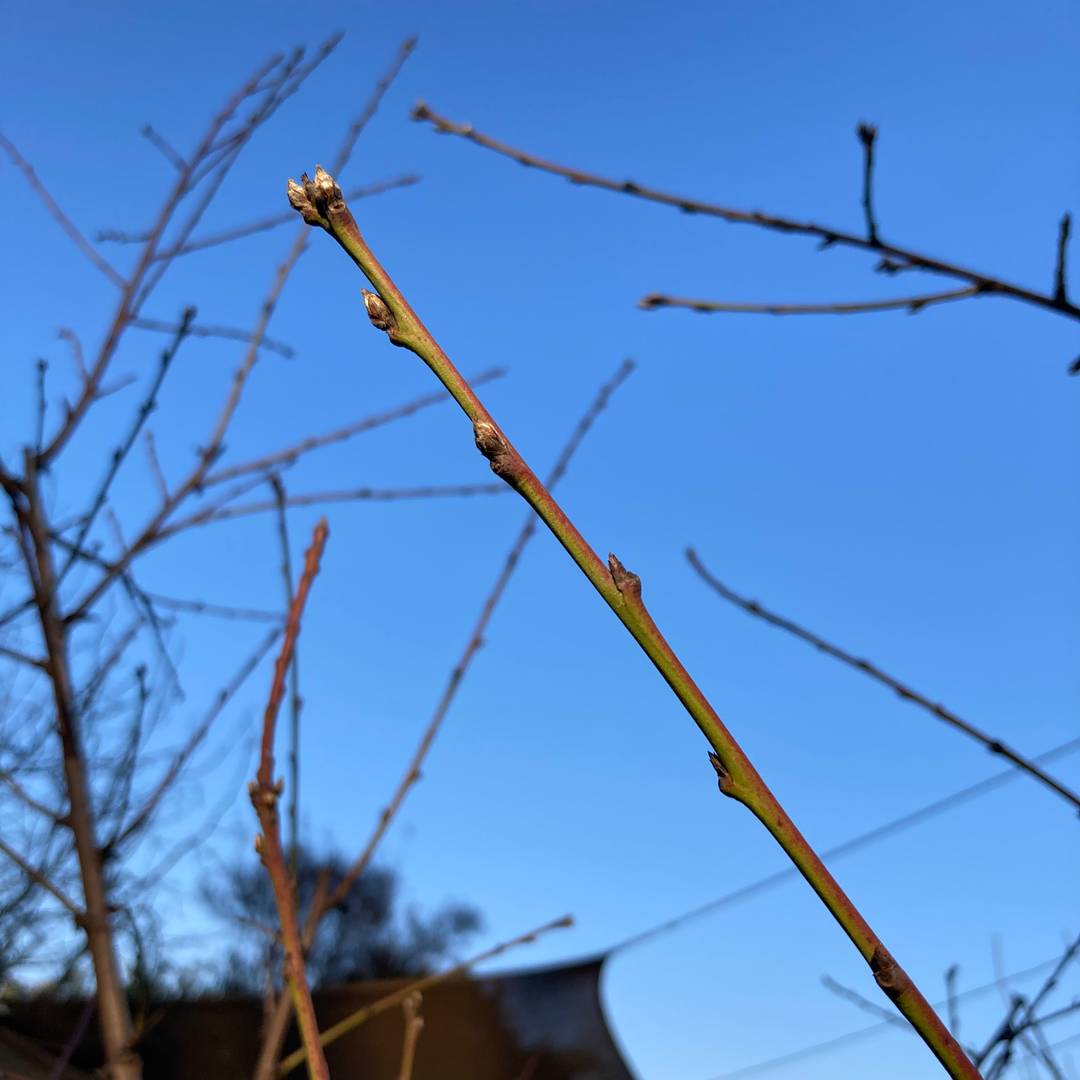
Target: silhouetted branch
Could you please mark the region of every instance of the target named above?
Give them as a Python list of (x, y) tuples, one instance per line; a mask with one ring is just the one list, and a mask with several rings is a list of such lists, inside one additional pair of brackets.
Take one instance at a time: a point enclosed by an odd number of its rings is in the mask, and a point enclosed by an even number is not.
[[(238, 328), (216, 325), (206, 325), (191, 323), (187, 329), (187, 335), (195, 337), (212, 338), (248, 342), (251, 334)], [(132, 328), (176, 335), (178, 328), (177, 324), (164, 321), (139, 317), (131, 320), (129, 324)], [(261, 343), (261, 347), (290, 359), (295, 356), (295, 350), (285, 343), (269, 337), (264, 337)]]
[(1005, 744), (939, 704), (935, 703), (864, 659), (858, 658), (803, 627), (766, 609), (757, 602), (737, 594), (717, 579), (707, 570), (694, 550), (689, 548), (686, 553), (688, 561), (701, 578), (721, 597), (750, 614), (807, 642), (823, 652), (858, 670), (889, 687), (903, 699), (920, 706), (948, 724), (984, 745), (992, 753), (1004, 758), (1080, 810), (1080, 797), (1033, 762)]
[(84, 914), (75, 902), (70, 898), (41, 870), (30, 863), (0, 837), (0, 852), (10, 860), (32, 881), (46, 891), (61, 903), (78, 921), (84, 919)]
[(919, 269), (966, 281), (980, 291), (1008, 297), (1055, 311), (1073, 319), (1080, 319), (1080, 307), (1054, 295), (1041, 293), (950, 262), (855, 233), (758, 211), (748, 211), (693, 199), (647, 187), (630, 180), (620, 181), (558, 164), (510, 146), (478, 131), (470, 124), (459, 124), (438, 114), (423, 102), (418, 102), (412, 113), (414, 119), (431, 123), (438, 132), (453, 134), (528, 166), (563, 177), (576, 185), (590, 186), (651, 201), (686, 212), (716, 217), (729, 222), (752, 225), (769, 230), (818, 238), (824, 247), (840, 245), (878, 253), (889, 261), (879, 269)]
[(959, 965), (953, 964), (945, 971), (945, 983), (949, 1022), (950, 1029), (955, 1037), (959, 1037), (960, 1018), (957, 1006), (957, 982), (959, 971)]
[(779, 315), (803, 315), (824, 314), (837, 315), (871, 313), (893, 310), (905, 310), (910, 314), (916, 314), (927, 306), (972, 298), (979, 295), (982, 290), (977, 287), (943, 291), (875, 301), (808, 304), (737, 303), (678, 297), (660, 293), (650, 293), (638, 300), (638, 307), (646, 311), (667, 307), (686, 308), (701, 313), (741, 313)]
[(21, 154), (13, 143), (0, 133), (0, 145), (5, 151), (12, 162), (23, 174), (51, 216), (85, 256), (115, 285), (121, 288), (125, 287), (125, 278), (107, 262), (85, 237), (63, 211), (38, 177), (32, 166)]
[(864, 153), (863, 187), (862, 200), (866, 225), (867, 241), (874, 246), (878, 243), (878, 229), (874, 210), (873, 193), (874, 148), (877, 135), (877, 127), (862, 121), (857, 128), (857, 134)]
[(37, 377), (37, 404), (34, 446), (35, 452), (40, 452), (44, 436), (44, 427), (47, 404), (45, 387), (48, 362), (43, 358), (39, 358), (36, 363)]
[(211, 707), (185, 743), (175, 755), (158, 782), (146, 798), (142, 806), (129, 822), (117, 831), (109, 846), (113, 850), (124, 844), (146, 826), (178, 779), (190, 759), (228, 703), (235, 695), (254, 671), (280, 635), (282, 629), (276, 628), (269, 632), (230, 680), (218, 693)]
[(1060, 220), (1054, 283), (1054, 296), (1057, 301), (1063, 304), (1067, 304), (1067, 250), (1071, 229), (1071, 217), (1070, 213), (1065, 213)]
[(171, 364), (183, 342), (189, 334), (191, 325), (196, 313), (195, 308), (189, 307), (184, 310), (169, 347), (161, 353), (157, 371), (144, 400), (139, 406), (127, 435), (110, 456), (105, 475), (93, 498), (89, 509), (83, 517), (72, 550), (58, 576), (58, 582), (62, 582), (82, 548), (98, 513), (106, 501), (111, 484), (138, 437), (150, 414), (156, 407), (158, 395)]

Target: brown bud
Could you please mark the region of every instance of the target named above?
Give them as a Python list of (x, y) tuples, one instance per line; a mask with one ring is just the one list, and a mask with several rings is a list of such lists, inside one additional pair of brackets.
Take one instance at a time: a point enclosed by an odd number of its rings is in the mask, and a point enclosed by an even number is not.
[(361, 292), (368, 317), (374, 327), (385, 332), (390, 333), (397, 329), (396, 319), (390, 309), (378, 294), (363, 288)]
[(640, 602), (641, 596), (641, 581), (638, 575), (626, 569), (619, 559), (612, 552), (608, 558), (608, 564), (612, 579), (618, 591), (629, 599)]

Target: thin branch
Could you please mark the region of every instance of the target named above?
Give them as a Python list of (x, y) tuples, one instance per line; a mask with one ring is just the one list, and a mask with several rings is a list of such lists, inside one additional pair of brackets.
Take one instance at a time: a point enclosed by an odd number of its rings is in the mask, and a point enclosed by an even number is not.
[(863, 150), (864, 158), (862, 202), (866, 226), (867, 241), (872, 245), (878, 244), (878, 229), (874, 210), (873, 193), (874, 148), (877, 135), (877, 127), (862, 121), (857, 128), (857, 134)]
[(48, 671), (48, 662), (45, 658), (39, 657), (35, 657), (8, 646), (0, 644), (0, 656), (20, 664), (44, 671)]
[(420, 1012), (422, 1004), (422, 995), (418, 991), (405, 999), (402, 1004), (404, 1013), (404, 1038), (401, 1064), (398, 1075), (398, 1080), (412, 1080), (417, 1043), (424, 1026), (424, 1021)]
[[(523, 524), (482, 607), (462, 654), (451, 672), (435, 710), (389, 803), (380, 815), (376, 827), (363, 850), (329, 895), (322, 909), (329, 910), (344, 900), (354, 883), (369, 866), (375, 851), (414, 784), (419, 780), (422, 767), (473, 659), (484, 643), (484, 636), (498, 604), (527, 546), (537, 529), (537, 515), (530, 513)], [(547, 485), (550, 490), (558, 485), (582, 441), (612, 396), (633, 371), (634, 364), (628, 360), (623, 362), (613, 377), (601, 387), (596, 397), (575, 427), (547, 477)], [(314, 924), (308, 939), (313, 939)], [(322, 912), (314, 915), (316, 923)]]
[(168, 140), (147, 123), (141, 130), (140, 134), (157, 149), (178, 172), (184, 172), (187, 168), (187, 163), (181, 154), (172, 147)]
[(190, 331), (190, 326), (196, 314), (194, 307), (187, 307), (183, 313), (170, 344), (161, 354), (156, 374), (143, 401), (137, 409), (130, 428), (125, 438), (110, 456), (108, 467), (88, 510), (82, 519), (72, 550), (58, 576), (58, 583), (62, 581), (76, 560), (77, 552), (81, 551), (98, 513), (105, 504), (111, 484), (136, 441), (151, 412), (156, 408), (157, 398), (172, 362)]
[[(289, 508), (359, 501), (402, 501), (435, 498), (456, 498), (483, 495), (505, 495), (505, 489), (501, 484), (477, 484), (437, 485), (383, 489), (366, 487), (354, 489), (297, 494), (287, 496), (283, 503)], [(199, 512), (179, 521), (163, 530), (160, 538), (165, 539), (187, 528), (276, 510), (278, 504), (272, 498), (207, 512)]]
[[(238, 328), (218, 325), (207, 325), (192, 323), (187, 326), (187, 335), (194, 337), (212, 338), (248, 342), (251, 334)], [(132, 328), (176, 335), (179, 325), (165, 321), (140, 317), (130, 320), (129, 324)], [(264, 337), (261, 343), (261, 347), (290, 359), (295, 356), (295, 350), (287, 344), (269, 337)]]
[(321, 1047), (317, 1022), (308, 985), (292, 887), (281, 843), (277, 804), (282, 785), (273, 780), (274, 765), (273, 748), (277, 714), (285, 691), (285, 680), (299, 633), (302, 614), (312, 584), (317, 573), (328, 533), (327, 523), (323, 519), (316, 527), (305, 560), (304, 570), (293, 598), (264, 716), (259, 765), (255, 780), (250, 787), (250, 794), (261, 828), (257, 848), (272, 883), (286, 957), (286, 976), (304, 1047), (309, 1076), (314, 1080), (329, 1080), (329, 1073)]
[(957, 1003), (957, 983), (959, 972), (958, 964), (953, 964), (945, 971), (945, 978), (946, 996), (950, 1029), (955, 1037), (959, 1037), (960, 1019)]
[(13, 794), (21, 800), (27, 807), (49, 819), (53, 823), (62, 824), (65, 815), (33, 797), (8, 769), (0, 769), (0, 781), (9, 787)]
[(377, 111), (384, 97), (417, 45), (418, 39), (414, 34), (404, 39), (391, 63), (378, 80), (367, 102), (350, 126), (334, 160), (334, 173), (340, 171), (348, 161), (359, 137)]
[(155, 439), (152, 431), (148, 430), (144, 433), (144, 444), (150, 470), (156, 484), (160, 498), (166, 503), (169, 499), (169, 491), (168, 484), (157, 453)]
[(974, 287), (942, 291), (876, 301), (810, 304), (734, 303), (680, 297), (659, 293), (649, 293), (638, 301), (638, 307), (645, 311), (663, 308), (685, 308), (701, 313), (741, 313), (779, 315), (813, 315), (818, 314), (839, 315), (869, 313), (893, 310), (905, 310), (910, 314), (916, 314), (926, 307), (937, 304), (968, 299), (980, 295), (982, 289)]
[(1071, 229), (1071, 216), (1068, 212), (1060, 219), (1054, 282), (1054, 298), (1061, 304), (1067, 304), (1067, 250)]
[(39, 358), (36, 363), (37, 377), (37, 406), (34, 444), (35, 452), (40, 452), (44, 437), (44, 427), (47, 404), (46, 399), (46, 375), (49, 363), (43, 358)]
[(125, 278), (103, 258), (63, 211), (38, 177), (32, 166), (26, 161), (12, 142), (0, 132), (0, 146), (4, 149), (14, 165), (21, 171), (51, 216), (85, 256), (115, 285), (121, 289), (126, 285)]
[(412, 351), (434, 372), (472, 423), (475, 445), (494, 472), (533, 508), (663, 677), (713, 749), (710, 758), (718, 776), (720, 792), (748, 809), (796, 865), (869, 967), (878, 986), (919, 1033), (929, 1049), (955, 1080), (977, 1080), (976, 1070), (908, 974), (901, 967), (796, 826), (662, 634), (644, 602), (641, 579), (611, 553), (605, 565), (531, 469), (435, 339), (365, 241), (333, 177), (318, 167), (313, 180), (304, 175), (302, 185), (290, 180), (287, 191), (291, 203), (309, 225), (323, 227), (356, 264), (375, 291), (361, 290), (370, 322), (393, 344)]
[[(288, 813), (289, 821), (289, 868), (293, 881), (297, 881), (299, 853), (299, 750), (301, 702), (299, 679), (299, 661), (298, 650), (294, 647), (290, 673), (289, 790), (290, 796)], [(287, 519), (287, 498), (284, 485), (278, 474), (273, 474), (268, 478), (274, 494), (276, 515), (276, 529), (281, 557), (281, 573), (283, 579), (286, 615), (292, 608), (294, 599), (292, 562)]]
[(716, 217), (732, 223), (746, 224), (784, 233), (805, 235), (819, 239), (823, 246), (841, 245), (874, 252), (902, 264), (891, 269), (917, 269), (940, 274), (968, 282), (983, 292), (994, 293), (1053, 310), (1070, 318), (1080, 319), (1080, 307), (1050, 294), (1045, 294), (939, 259), (855, 233), (756, 211), (748, 211), (701, 201), (647, 187), (630, 180), (620, 181), (558, 164), (510, 146), (478, 131), (470, 124), (456, 123), (438, 114), (423, 102), (418, 102), (412, 113), (414, 120), (430, 122), (438, 132), (457, 135), (527, 166), (560, 176), (577, 185), (594, 187), (651, 201), (686, 212)]
[(906, 1031), (910, 1031), (910, 1026), (892, 1011), (886, 1010), (849, 987), (845, 986), (826, 974), (822, 979), (822, 983), (830, 992), (854, 1005), (861, 1010), (874, 1016), (886, 1023), (897, 1026)]
[[(158, 258), (174, 258), (237, 240), (290, 223), (293, 219), (291, 212), (269, 216), (225, 230), (196, 237), (181, 246), (175, 246), (161, 253)], [(408, 173), (352, 188), (347, 196), (350, 200), (368, 198), (418, 183), (421, 179), (418, 174)], [(145, 242), (147, 233), (130, 233), (120, 230), (101, 230), (96, 235), (96, 241), (128, 244)]]
[[(358, 1010), (318, 1035), (320, 1046), (325, 1047), (374, 1017), (399, 1006), (412, 994), (423, 993), (431, 987), (454, 977), (462, 975), (479, 964), (495, 958), (512, 949), (535, 942), (541, 936), (554, 930), (573, 927), (573, 917), (568, 915), (537, 928), (525, 934), (502, 943), (442, 972), (422, 977), (379, 1000)], [(305, 1051), (301, 1049), (283, 1058), (278, 1069), (278, 1075), (284, 1077), (305, 1060)]]
[(125, 843), (146, 826), (178, 779), (190, 759), (226, 706), (256, 669), (282, 632), (279, 627), (269, 632), (230, 680), (218, 693), (212, 705), (186, 742), (177, 752), (160, 779), (151, 791), (136, 814), (115, 836), (110, 843), (110, 848), (114, 850)]
[(148, 592), (147, 596), (155, 605), (178, 611), (228, 619), (258, 622), (281, 623), (283, 619), (280, 612), (264, 609), (254, 609), (216, 604), (211, 602), (187, 600)]
[(74, 901), (70, 898), (42, 871), (31, 864), (21, 855), (0, 837), (0, 852), (19, 867), (30, 880), (45, 890), (62, 904), (73, 916), (78, 923), (86, 916)]
[(807, 629), (762, 607), (758, 602), (739, 595), (718, 580), (709, 572), (693, 549), (687, 549), (686, 556), (693, 569), (721, 597), (750, 614), (803, 640), (825, 653), (887, 686), (903, 699), (918, 705), (946, 723), (979, 742), (992, 753), (1004, 758), (1080, 810), (1080, 797), (1029, 759), (939, 704), (935, 703), (866, 660), (849, 653)]
[[(295, 444), (267, 455), (218, 470), (207, 475), (202, 483), (204, 487), (216, 485), (246, 474), (268, 472), (280, 466), (290, 466), (304, 454), (319, 448), (341, 442), (394, 421), (408, 417), (428, 407), (447, 403), (446, 395), (440, 392), (421, 396), (404, 404), (319, 435), (307, 437)], [(471, 380), (474, 385), (486, 384), (506, 375), (506, 368), (493, 368), (483, 371)]]

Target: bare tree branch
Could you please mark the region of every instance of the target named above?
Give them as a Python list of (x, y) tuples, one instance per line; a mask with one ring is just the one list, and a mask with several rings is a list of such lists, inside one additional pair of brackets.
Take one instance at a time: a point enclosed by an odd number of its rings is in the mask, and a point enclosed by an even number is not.
[(939, 704), (935, 703), (864, 659), (858, 658), (801, 626), (766, 609), (756, 601), (740, 596), (717, 579), (709, 572), (693, 549), (687, 549), (686, 556), (694, 570), (721, 597), (745, 611), (809, 643), (821, 651), (862, 672), (893, 690), (903, 699), (918, 705), (943, 721), (984, 745), (990, 752), (1004, 758), (1076, 807), (1080, 809), (1080, 796), (1042, 769), (1033, 761)]
[(38, 177), (32, 166), (20, 153), (12, 142), (0, 132), (0, 145), (5, 151), (12, 162), (23, 174), (49, 213), (84, 255), (117, 287), (124, 288), (126, 283), (124, 277), (108, 263), (85, 237), (63, 211)]
[(963, 280), (982, 292), (1005, 296), (1054, 311), (1073, 319), (1080, 319), (1080, 308), (1066, 299), (1036, 291), (959, 265), (876, 239), (834, 228), (757, 211), (748, 211), (693, 199), (647, 187), (630, 180), (621, 181), (561, 165), (510, 146), (476, 130), (471, 124), (456, 123), (437, 113), (424, 102), (418, 102), (412, 113), (414, 120), (430, 122), (437, 132), (456, 135), (527, 166), (560, 176), (577, 185), (594, 187), (651, 201), (689, 213), (717, 217), (732, 223), (746, 224), (784, 233), (805, 235), (819, 239), (824, 247), (839, 245), (870, 251), (884, 256), (888, 263), (878, 267), (886, 270), (917, 269)]
[(983, 292), (977, 286), (962, 289), (942, 291), (876, 301), (870, 301), (812, 304), (735, 303), (678, 297), (660, 293), (650, 293), (640, 299), (637, 306), (646, 311), (665, 307), (686, 308), (701, 313), (741, 313), (779, 315), (806, 315), (821, 314), (840, 315), (879, 312), (893, 310), (906, 310), (910, 314), (916, 314), (924, 308), (932, 305), (974, 298)]

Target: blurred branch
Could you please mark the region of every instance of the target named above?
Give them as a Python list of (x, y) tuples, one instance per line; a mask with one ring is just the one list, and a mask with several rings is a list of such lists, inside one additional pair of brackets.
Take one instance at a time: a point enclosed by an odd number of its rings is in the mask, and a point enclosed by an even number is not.
[(21, 154), (12, 142), (0, 132), (0, 144), (16, 168), (21, 171), (51, 216), (85, 256), (117, 287), (124, 288), (125, 278), (107, 262), (85, 237), (63, 211), (38, 177), (32, 166)]
[[(539, 937), (553, 930), (573, 927), (573, 917), (568, 915), (498, 945), (442, 972), (423, 977), (375, 1002), (360, 1009), (318, 1035), (318, 1041), (323, 1048), (376, 1016), (401, 1005), (411, 995), (424, 992), (431, 987), (454, 977), (464, 974), (477, 965), (495, 958), (512, 949), (535, 942)], [(278, 1075), (284, 1077), (306, 1059), (305, 1051), (301, 1049), (283, 1058), (278, 1069)]]
[(176, 782), (190, 759), (228, 703), (240, 689), (268, 652), (281, 633), (281, 629), (276, 627), (267, 634), (230, 680), (218, 693), (212, 705), (186, 742), (176, 753), (160, 779), (146, 798), (141, 807), (126, 825), (119, 829), (106, 846), (110, 852), (121, 846), (145, 827)]
[(822, 247), (838, 245), (870, 251), (886, 257), (878, 268), (882, 270), (918, 269), (966, 281), (980, 292), (1005, 296), (1054, 311), (1072, 319), (1080, 319), (1080, 308), (1063, 297), (1041, 293), (1007, 281), (868, 236), (757, 211), (748, 211), (697, 200), (647, 187), (630, 180), (621, 181), (558, 164), (510, 146), (478, 131), (470, 124), (457, 123), (439, 114), (421, 101), (413, 110), (413, 119), (431, 123), (437, 132), (455, 135), (530, 167), (563, 177), (576, 185), (594, 187), (651, 201), (689, 213), (716, 217), (732, 223), (748, 224), (769, 230), (812, 237), (820, 240)]
[(0, 838), (0, 852), (17, 865), (30, 880), (45, 890), (56, 899), (73, 915), (77, 922), (81, 922), (86, 916), (74, 901), (70, 898), (42, 871), (32, 865), (21, 855)]
[(822, 984), (832, 993), (853, 1004), (861, 1010), (874, 1016), (883, 1022), (899, 1027), (901, 1030), (910, 1031), (910, 1027), (895, 1013), (885, 1009), (872, 1002), (854, 990), (838, 982), (826, 974), (822, 979)]
[(280, 612), (262, 609), (255, 609), (223, 605), (202, 601), (195, 601), (165, 596), (161, 594), (147, 592), (147, 597), (157, 606), (183, 612), (230, 619), (262, 622), (281, 623), (283, 618)]
[(878, 244), (878, 229), (874, 210), (873, 193), (874, 148), (877, 135), (877, 127), (862, 121), (857, 128), (857, 134), (864, 153), (863, 188), (862, 198), (866, 227), (866, 239), (872, 245)]
[(1037, 765), (995, 737), (988, 734), (939, 704), (935, 703), (864, 659), (858, 658), (803, 627), (764, 608), (756, 601), (740, 596), (714, 577), (706, 568), (692, 547), (685, 554), (694, 570), (719, 596), (750, 614), (807, 642), (821, 651), (862, 672), (893, 690), (900, 697), (921, 707), (941, 720), (984, 745), (990, 752), (1004, 758), (1080, 810), (1080, 797)]
[[(187, 163), (184, 159), (167, 140), (148, 123), (141, 130), (140, 134), (157, 149), (178, 172), (183, 172), (187, 167)], [(102, 238), (99, 233), (97, 238), (100, 243)]]
[(1060, 221), (1055, 270), (1054, 293), (1055, 300), (1062, 304), (1067, 304), (1067, 250), (1071, 229), (1071, 217), (1070, 213), (1064, 213)]
[(257, 849), (272, 883), (286, 957), (286, 977), (303, 1044), (309, 1075), (314, 1080), (329, 1080), (329, 1072), (322, 1052), (317, 1023), (306, 975), (293, 891), (281, 843), (277, 804), (282, 785), (274, 780), (273, 746), (277, 714), (285, 691), (285, 679), (299, 633), (301, 618), (308, 594), (318, 570), (329, 529), (323, 519), (316, 526), (305, 560), (304, 570), (290, 606), (282, 647), (276, 663), (273, 680), (264, 715), (259, 765), (255, 780), (250, 787), (250, 794), (261, 828)]
[(979, 287), (969, 287), (964, 289), (942, 291), (876, 301), (812, 304), (735, 303), (678, 297), (660, 293), (650, 293), (640, 299), (637, 306), (644, 310), (653, 310), (666, 307), (685, 308), (701, 313), (741, 313), (779, 315), (805, 315), (820, 314), (843, 315), (906, 309), (909, 314), (916, 314), (927, 306), (972, 298), (981, 294)]
[[(246, 474), (267, 472), (279, 466), (291, 466), (302, 455), (316, 449), (347, 440), (355, 436), (397, 420), (410, 416), (428, 407), (446, 403), (446, 395), (442, 392), (423, 395), (404, 404), (319, 435), (308, 437), (293, 445), (258, 458), (220, 469), (207, 475), (203, 482), (204, 487), (213, 486)], [(506, 368), (491, 368), (477, 375), (473, 381), (477, 384), (485, 384), (500, 378), (506, 374)]]
[[(205, 325), (190, 323), (187, 328), (187, 335), (194, 337), (212, 338), (248, 342), (251, 334), (238, 328), (216, 325)], [(132, 328), (176, 335), (178, 328), (177, 324), (164, 321), (139, 317), (131, 320), (129, 324)], [(264, 337), (261, 344), (262, 348), (275, 352), (289, 359), (295, 357), (295, 350), (285, 343), (269, 337)]]

